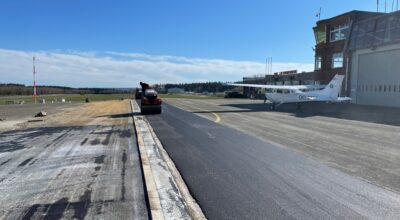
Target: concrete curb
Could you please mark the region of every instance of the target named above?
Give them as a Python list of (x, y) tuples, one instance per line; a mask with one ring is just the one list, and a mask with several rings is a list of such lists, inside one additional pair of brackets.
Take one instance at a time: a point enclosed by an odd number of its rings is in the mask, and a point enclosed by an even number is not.
[[(163, 147), (157, 136), (149, 123), (144, 117), (140, 116), (133, 116), (137, 137), (139, 148), (140, 157), (142, 158), (142, 163), (143, 171), (145, 178), (145, 182), (150, 208), (152, 219), (164, 219), (167, 217), (163, 213), (162, 203), (160, 199), (159, 193), (156, 185), (148, 155), (146, 151), (146, 147), (144, 139), (142, 132), (139, 128), (139, 123), (143, 125), (143, 121), (145, 123), (149, 133), (151, 134), (151, 139), (153, 139), (155, 146), (160, 154), (170, 173), (169, 175), (173, 178), (179, 191), (180, 196), (183, 201), (186, 208), (189, 216), (193, 219), (203, 220), (206, 219), (201, 209), (195, 200), (191, 195), (184, 181), (172, 160), (167, 153)], [(132, 112), (139, 112), (134, 110), (136, 109), (132, 99), (131, 104)]]
[(160, 152), (166, 163), (173, 177), (177, 184), (179, 190), (184, 200), (189, 211), (190, 216), (191, 215), (192, 219), (199, 220), (205, 220), (206, 218), (196, 200), (192, 197), (188, 188), (182, 177), (176, 167), (174, 163), (166, 151), (157, 137), (154, 131), (148, 122), (147, 121), (145, 122), (149, 124), (150, 131), (153, 137), (156, 142)]
[[(164, 218), (161, 206), (160, 198), (159, 198), (153, 175), (151, 171), (150, 163), (145, 149), (143, 137), (140, 130), (136, 128), (136, 121), (134, 117), (135, 116), (132, 116), (136, 131), (139, 150), (139, 155), (140, 155), (145, 183), (146, 193), (147, 194), (150, 208), (151, 219), (158, 220), (163, 220)], [(133, 114), (134, 112), (134, 107), (132, 101), (131, 102), (131, 110)]]

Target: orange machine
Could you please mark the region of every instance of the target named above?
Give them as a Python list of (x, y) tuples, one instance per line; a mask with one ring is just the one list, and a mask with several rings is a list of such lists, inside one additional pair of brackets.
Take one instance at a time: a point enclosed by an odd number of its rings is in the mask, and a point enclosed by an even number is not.
[(141, 95), (141, 106), (140, 104), (142, 114), (160, 114), (162, 111), (162, 106), (161, 108), (162, 100), (158, 97), (158, 93), (146, 83), (140, 82), (141, 88), (142, 86)]

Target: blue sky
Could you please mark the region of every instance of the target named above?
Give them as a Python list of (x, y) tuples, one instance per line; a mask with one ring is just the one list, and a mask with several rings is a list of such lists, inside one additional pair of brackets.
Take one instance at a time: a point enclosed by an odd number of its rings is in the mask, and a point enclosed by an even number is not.
[[(31, 76), (26, 74), (31, 70), (26, 69), (31, 55), (37, 55), (38, 74), (43, 73), (41, 80), (42, 84), (60, 84), (72, 86), (110, 86), (123, 87), (129, 85), (127, 80), (148, 80), (152, 82), (229, 81), (239, 80), (242, 76), (264, 73), (263, 64), (265, 57), (272, 56), (274, 63), (274, 71), (296, 68), (303, 70), (312, 70), (314, 38), (312, 28), (315, 24), (317, 11), (322, 8), (321, 18), (328, 18), (350, 10), (376, 10), (376, 0), (292, 0), (284, 1), (250, 0), (246, 1), (226, 0), (144, 0), (140, 1), (128, 0), (113, 1), (108, 0), (3, 0), (0, 3), (0, 77), (0, 82), (16, 82), (29, 84)], [(71, 74), (92, 76), (96, 74), (102, 75), (99, 79), (85, 82), (66, 76)], [(114, 80), (117, 73), (122, 81)], [(385, 2), (381, 0), (381, 11)], [(155, 71), (152, 76), (148, 75), (150, 71)], [(18, 67), (6, 66), (12, 63)], [(109, 61), (111, 66), (103, 66)], [(57, 59), (64, 56), (65, 61)], [(388, 0), (388, 9), (392, 3)], [(66, 69), (72, 65), (75, 69)], [(142, 69), (149, 65), (151, 69)], [(225, 64), (233, 64), (224, 68)], [(123, 65), (123, 69), (115, 67)]]

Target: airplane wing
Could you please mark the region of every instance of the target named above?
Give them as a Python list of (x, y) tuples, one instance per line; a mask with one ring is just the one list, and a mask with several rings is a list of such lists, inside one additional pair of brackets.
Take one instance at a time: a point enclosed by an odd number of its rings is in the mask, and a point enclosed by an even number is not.
[(231, 83), (227, 83), (227, 85), (235, 86), (248, 87), (260, 88), (273, 89), (293, 89), (297, 90), (302, 89), (321, 89), (325, 88), (325, 85), (295, 85), (291, 86), (285, 85), (273, 85), (255, 84), (245, 84)]
[(247, 84), (231, 83), (227, 83), (227, 85), (236, 86), (243, 87), (247, 87), (262, 88), (276, 88), (276, 86), (275, 85), (271, 85), (257, 84)]

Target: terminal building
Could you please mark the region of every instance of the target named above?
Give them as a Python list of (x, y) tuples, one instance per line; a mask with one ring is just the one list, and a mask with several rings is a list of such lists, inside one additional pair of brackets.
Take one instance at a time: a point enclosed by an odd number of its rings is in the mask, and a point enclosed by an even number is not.
[[(277, 73), (263, 77), (255, 78), (243, 77), (243, 83), (254, 83), (280, 85), (315, 84), (326, 84), (332, 79), (335, 74), (345, 75), (341, 95), (351, 96), (353, 103), (367, 105), (374, 105), (400, 107), (400, 11), (389, 13), (383, 13), (359, 11), (352, 11), (327, 19), (318, 21), (313, 29), (316, 41), (315, 50), (315, 67), (313, 72), (308, 72), (298, 73), (295, 71)], [(247, 88), (243, 91), (248, 97), (252, 96), (256, 91)]]
[[(318, 21), (315, 27), (313, 28), (316, 42), (315, 49), (315, 57), (314, 80), (321, 82), (321, 84), (327, 84), (336, 74), (345, 75), (348, 71), (349, 58), (347, 52), (349, 35), (351, 34), (352, 26), (359, 21), (369, 18), (372, 18), (380, 15), (382, 13), (358, 11), (351, 11), (331, 18)], [(343, 94), (344, 96), (347, 92), (346, 86), (343, 86)]]

